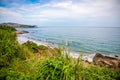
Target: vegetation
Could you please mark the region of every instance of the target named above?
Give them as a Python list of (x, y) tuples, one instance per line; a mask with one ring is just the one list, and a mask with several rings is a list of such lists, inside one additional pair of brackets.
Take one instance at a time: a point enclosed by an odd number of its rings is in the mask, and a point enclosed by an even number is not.
[[(10, 27), (6, 26), (0, 26), (0, 80), (120, 80), (120, 71), (116, 71), (108, 69), (109, 68), (95, 66), (91, 64), (87, 67), (84, 67), (83, 62), (82, 64), (81, 58), (75, 59), (69, 56), (69, 54), (65, 49), (61, 48), (54, 52), (54, 50), (48, 47), (42, 45), (38, 46), (37, 44), (29, 42), (23, 45), (21, 45), (17, 42), (16, 38), (16, 34), (12, 31), (15, 31), (15, 29), (11, 29)], [(42, 52), (41, 54), (47, 53), (51, 54), (55, 53), (59, 55), (54, 55), (50, 56), (48, 55), (44, 55), (36, 56), (36, 48), (38, 51), (37, 53)]]
[(39, 45), (39, 47), (37, 44), (30, 41), (28, 41), (25, 43), (23, 44), (28, 47), (31, 52), (35, 53), (37, 49), (40, 50), (45, 50), (49, 48), (43, 45)]
[(3, 25), (0, 25), (0, 30), (12, 31), (16, 31), (16, 29), (15, 28)]

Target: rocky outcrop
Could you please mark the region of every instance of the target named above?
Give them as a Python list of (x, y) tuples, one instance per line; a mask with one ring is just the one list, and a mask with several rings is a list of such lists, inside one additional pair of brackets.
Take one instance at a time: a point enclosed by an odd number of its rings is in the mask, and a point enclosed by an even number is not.
[(14, 32), (17, 34), (21, 34), (30, 33), (28, 31), (22, 30), (18, 30)]
[(59, 54), (57, 54), (59, 51), (59, 49), (55, 48), (51, 48), (48, 46), (41, 45), (37, 45), (37, 44), (33, 42), (28, 40), (28, 41), (22, 44), (25, 46), (27, 46), (31, 51), (32, 49), (33, 54), (34, 52), (36, 56), (44, 55), (55, 56)]
[(120, 70), (120, 60), (119, 59), (107, 56), (103, 56), (102, 54), (98, 53), (94, 56), (93, 61), (93, 62), (95, 65), (104, 66), (105, 66), (109, 68)]

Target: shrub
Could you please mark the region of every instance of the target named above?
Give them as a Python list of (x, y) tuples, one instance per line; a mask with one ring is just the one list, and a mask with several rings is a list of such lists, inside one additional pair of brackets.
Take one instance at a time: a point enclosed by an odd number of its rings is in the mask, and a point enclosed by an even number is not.
[(30, 80), (30, 76), (28, 75), (26, 75), (22, 72), (17, 71), (10, 68), (2, 68), (0, 71), (0, 75), (1, 73), (0, 78), (2, 80)]
[(43, 45), (39, 45), (39, 46), (35, 43), (31, 41), (27, 41), (27, 42), (23, 44), (23, 45), (27, 46), (30, 51), (34, 53), (35, 53), (37, 49), (41, 50), (45, 50), (49, 48), (48, 47)]
[(16, 42), (16, 37), (17, 35), (12, 32), (8, 32), (7, 30), (0, 30), (0, 41), (4, 41), (14, 43)]
[(49, 48), (43, 45), (41, 45), (37, 47), (41, 50), (45, 50)]
[(7, 26), (3, 26), (1, 27), (0, 25), (0, 68), (3, 67), (7, 66), (11, 63), (9, 62), (12, 62), (12, 59), (16, 57), (18, 57), (22, 59), (24, 59), (23, 52), (22, 54), (23, 50), (22, 47), (17, 43), (16, 38), (16, 34), (11, 31), (15, 29)]
[(16, 29), (12, 27), (4, 25), (0, 25), (0, 30), (4, 30), (11, 31), (16, 31)]
[(27, 41), (27, 42), (23, 44), (23, 45), (27, 46), (30, 51), (34, 53), (36, 48), (38, 48), (37, 44), (30, 41)]

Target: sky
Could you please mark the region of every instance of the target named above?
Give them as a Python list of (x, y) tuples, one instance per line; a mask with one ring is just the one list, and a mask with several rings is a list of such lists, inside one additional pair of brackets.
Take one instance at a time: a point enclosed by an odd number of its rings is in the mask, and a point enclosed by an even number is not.
[(93, 27), (120, 27), (120, 0), (0, 0), (0, 23), (11, 22), (25, 24), (37, 25), (42, 26), (70, 26)]

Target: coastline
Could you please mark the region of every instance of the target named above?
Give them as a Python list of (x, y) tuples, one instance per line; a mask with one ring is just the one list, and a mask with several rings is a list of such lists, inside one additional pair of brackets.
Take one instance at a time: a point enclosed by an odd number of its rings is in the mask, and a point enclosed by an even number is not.
[[(82, 53), (68, 50), (69, 53), (70, 51), (70, 56), (74, 57), (72, 58), (77, 58), (82, 55), (82, 59), (85, 60), (90, 61), (88, 62), (93, 62), (93, 57), (96, 55), (94, 53), (92, 54), (82, 52)], [(31, 41), (37, 44), (37, 45), (41, 45), (48, 46), (52, 48), (56, 48), (57, 47), (58, 49), (58, 46), (50, 45), (49, 44), (44, 42), (38, 41), (21, 36), (25, 34), (21, 34), (17, 36), (17, 39), (20, 44), (22, 44), (28, 41)]]
[[(72, 56), (74, 58), (78, 58), (79, 56), (83, 56), (80, 58), (83, 58), (81, 59), (85, 61), (86, 60), (90, 62), (93, 62), (93, 59), (96, 53), (92, 53), (82, 52), (77, 52), (68, 50), (69, 53), (70, 51), (70, 56)], [(37, 44), (37, 45), (41, 45), (48, 46), (52, 48), (57, 48), (55, 47), (59, 48), (58, 47), (57, 45), (50, 45), (50, 44), (46, 42), (47, 43), (40, 41), (35, 40), (25, 37), (21, 36), (26, 34), (19, 34), (18, 36), (17, 34), (17, 39), (20, 44), (22, 44), (28, 41), (28, 40), (33, 42)], [(116, 58), (120, 59), (120, 55), (119, 54), (105, 54), (99, 53), (105, 56), (113, 57)], [(115, 55), (119, 56), (117, 57), (115, 57)]]

